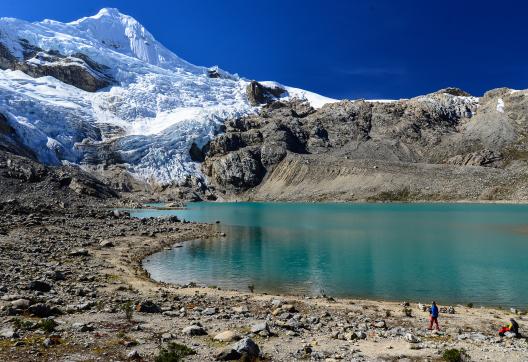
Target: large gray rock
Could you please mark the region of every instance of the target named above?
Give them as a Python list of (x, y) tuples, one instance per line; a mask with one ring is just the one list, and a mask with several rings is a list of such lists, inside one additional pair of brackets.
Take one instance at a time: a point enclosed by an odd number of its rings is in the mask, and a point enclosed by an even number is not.
[(251, 328), (251, 332), (254, 333), (264, 332), (263, 331), (269, 332), (269, 327), (266, 321), (262, 321), (252, 325)]
[(253, 361), (260, 357), (260, 349), (256, 343), (250, 338), (246, 337), (237, 342), (231, 347), (226, 349), (216, 356), (216, 359), (224, 361), (233, 360), (239, 360), (241, 359), (251, 361)]
[(214, 336), (214, 340), (222, 342), (231, 342), (236, 341), (240, 339), (240, 335), (239, 334), (235, 332), (230, 330), (226, 330)]
[(30, 301), (26, 299), (17, 299), (10, 302), (11, 306), (17, 309), (24, 309), (24, 310), (28, 308), (30, 304)]

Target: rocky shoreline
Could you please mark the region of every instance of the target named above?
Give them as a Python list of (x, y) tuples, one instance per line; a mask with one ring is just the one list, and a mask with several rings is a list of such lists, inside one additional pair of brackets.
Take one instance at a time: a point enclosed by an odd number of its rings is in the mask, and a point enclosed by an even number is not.
[(521, 360), (528, 354), (528, 345), (524, 339), (499, 338), (495, 335), (499, 325), (514, 315), (523, 329), (527, 324), (525, 316), (504, 310), (455, 306), (455, 314), (442, 314), (440, 321), (444, 331), (437, 333), (426, 332), (427, 314), (414, 303), (406, 307), (394, 302), (358, 300), (335, 300), (329, 297), (308, 298), (288, 296), (277, 296), (164, 284), (152, 281), (141, 267), (143, 257), (183, 241), (215, 235), (214, 226), (183, 222), (175, 218), (137, 219), (105, 207), (116, 204), (102, 202), (101, 205), (75, 205), (61, 212), (40, 210), (4, 212), (0, 217), (4, 231), (0, 237), (2, 275), (0, 279), (0, 359), (8, 361), (154, 360), (161, 350), (172, 342), (188, 347), (186, 360), (201, 361), (236, 358), (258, 354), (262, 360), (286, 361), (295, 360), (442, 360), (442, 354), (449, 349), (465, 350), (472, 360), (498, 360), (507, 355), (510, 360)]

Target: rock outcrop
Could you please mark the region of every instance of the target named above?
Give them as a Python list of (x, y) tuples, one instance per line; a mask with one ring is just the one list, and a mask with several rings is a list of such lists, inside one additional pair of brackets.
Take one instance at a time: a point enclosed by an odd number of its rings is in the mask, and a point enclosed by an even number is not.
[(252, 81), (247, 85), (246, 89), (246, 93), (249, 101), (252, 105), (256, 106), (268, 103), (274, 100), (282, 94), (286, 92), (283, 88), (277, 86), (269, 87), (262, 84), (256, 81)]
[[(528, 125), (527, 114), (528, 92), (499, 89), (488, 92), (480, 99), (455, 88), (448, 88), (431, 94), (410, 99), (391, 102), (343, 101), (326, 105), (316, 110), (297, 100), (286, 102), (275, 101), (263, 106), (258, 114), (226, 121), (224, 133), (213, 139), (207, 147), (203, 170), (211, 184), (219, 191), (227, 195), (240, 195), (248, 190), (248, 197), (266, 189), (268, 197), (273, 198), (273, 193), (266, 184), (273, 173), (273, 180), (284, 179), (287, 170), (273, 171), (285, 162), (292, 166), (300, 163), (310, 170), (305, 177), (322, 180), (317, 173), (353, 176), (356, 167), (357, 176), (367, 174), (379, 180), (370, 185), (350, 184), (349, 188), (362, 188), (358, 197), (374, 197), (390, 189), (389, 193), (380, 197), (389, 199), (395, 195), (414, 195), (419, 199), (426, 189), (441, 199), (453, 196), (446, 193), (457, 182), (435, 175), (443, 169), (445, 174), (460, 173), (460, 179), (471, 180), (476, 171), (469, 167), (494, 168), (517, 174), (526, 168), (527, 143), (525, 137)], [(462, 194), (467, 190), (467, 198), (476, 198), (489, 192), (499, 175), (483, 171), (489, 181), (476, 185), (457, 186)], [(507, 190), (517, 184), (518, 177), (505, 176), (505, 180), (501, 188)], [(388, 167), (402, 172), (382, 182), (381, 178)], [(293, 177), (299, 184), (310, 185), (310, 181), (299, 176), (304, 173), (300, 168)], [(422, 187), (422, 177), (433, 177), (429, 181), (430, 187)], [(335, 192), (326, 180), (327, 185), (316, 185), (331, 193)]]
[(19, 59), (10, 53), (9, 49), (0, 43), (0, 69), (4, 70), (8, 69), (15, 70), (19, 70), (35, 78), (47, 76), (51, 76), (63, 82), (89, 92), (94, 92), (100, 89), (107, 87), (113, 83), (113, 80), (108, 73), (108, 68), (94, 61), (86, 55), (81, 53), (77, 53), (69, 56), (63, 55), (56, 51), (46, 51), (31, 45), (23, 39), (19, 39), (19, 43), (24, 50), (22, 59)]
[(30, 159), (0, 150), (0, 212), (4, 206), (12, 211), (19, 209), (26, 210), (43, 206), (48, 209), (56, 207), (61, 208), (70, 203), (88, 198), (101, 199), (114, 198), (118, 196), (114, 190), (76, 166), (66, 166), (52, 167), (43, 165)]

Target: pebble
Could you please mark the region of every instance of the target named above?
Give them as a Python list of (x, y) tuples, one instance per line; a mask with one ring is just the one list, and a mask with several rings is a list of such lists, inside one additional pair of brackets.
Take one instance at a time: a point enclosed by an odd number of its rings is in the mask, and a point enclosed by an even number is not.
[(411, 333), (407, 333), (405, 336), (405, 340), (406, 340), (411, 343), (419, 343), (420, 341), (420, 339)]

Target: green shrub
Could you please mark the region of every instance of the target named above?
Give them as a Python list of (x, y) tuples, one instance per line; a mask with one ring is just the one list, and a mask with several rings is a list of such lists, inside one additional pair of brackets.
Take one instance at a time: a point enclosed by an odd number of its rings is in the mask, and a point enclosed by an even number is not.
[(38, 328), (46, 332), (46, 333), (50, 333), (54, 331), (57, 324), (54, 320), (50, 319), (42, 319), (38, 325)]
[(449, 349), (444, 351), (442, 357), (444, 361), (451, 362), (463, 362), (467, 360), (467, 355), (463, 349), (461, 350), (457, 349), (453, 348), (455, 349)]
[(196, 352), (187, 346), (175, 343), (170, 343), (167, 348), (163, 348), (155, 359), (155, 362), (177, 362), (182, 361), (185, 357), (196, 354)]
[(467, 306), (469, 308), (473, 308), (474, 304), (472, 303), (468, 303)]
[(13, 321), (13, 326), (14, 324), (15, 329), (26, 330), (30, 330), (34, 328), (34, 324), (30, 321), (28, 320), (24, 320), (17, 318), (16, 317)]
[(127, 301), (121, 305), (121, 308), (125, 314), (127, 321), (132, 321), (133, 317), (134, 309), (134, 305), (131, 301)]

